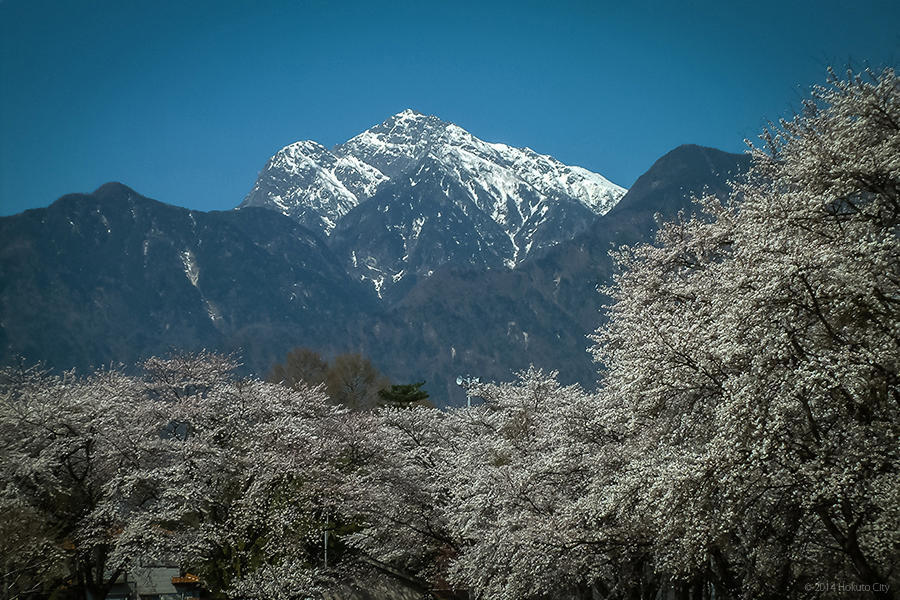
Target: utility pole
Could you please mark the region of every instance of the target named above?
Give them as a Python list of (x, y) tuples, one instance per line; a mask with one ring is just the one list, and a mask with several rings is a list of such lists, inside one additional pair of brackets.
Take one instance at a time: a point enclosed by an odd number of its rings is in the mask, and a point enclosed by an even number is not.
[(458, 376), (456, 379), (456, 384), (461, 387), (466, 391), (467, 397), (467, 408), (471, 408), (471, 397), (468, 393), (467, 388), (473, 384), (477, 384), (480, 383), (480, 379), (478, 376), (473, 378), (468, 376)]

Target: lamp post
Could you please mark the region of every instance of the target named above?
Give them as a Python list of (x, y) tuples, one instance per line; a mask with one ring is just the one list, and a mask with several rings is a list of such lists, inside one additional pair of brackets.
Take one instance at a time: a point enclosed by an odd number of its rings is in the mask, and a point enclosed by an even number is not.
[(467, 396), (467, 408), (471, 408), (471, 397), (468, 393), (467, 388), (472, 385), (480, 383), (480, 377), (472, 377), (468, 376), (457, 376), (456, 380), (456, 384), (466, 390)]

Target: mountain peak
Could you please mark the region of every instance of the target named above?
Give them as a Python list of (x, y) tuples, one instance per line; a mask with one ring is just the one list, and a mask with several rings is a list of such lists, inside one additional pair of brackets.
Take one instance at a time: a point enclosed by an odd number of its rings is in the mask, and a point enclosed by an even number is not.
[(368, 131), (379, 130), (386, 130), (401, 131), (405, 130), (422, 131), (434, 134), (439, 134), (448, 127), (454, 126), (453, 124), (443, 120), (435, 115), (422, 113), (413, 109), (408, 108), (394, 115), (393, 115), (381, 123), (369, 129)]
[(92, 195), (96, 197), (110, 198), (134, 196), (138, 196), (139, 194), (129, 187), (119, 182), (114, 181), (105, 183), (92, 192)]
[(414, 119), (429, 116), (424, 113), (415, 110), (410, 108), (407, 108), (402, 111), (394, 115), (392, 118), (396, 119), (400, 118), (405, 119)]
[(392, 178), (406, 171), (425, 156), (431, 147), (442, 144), (446, 139), (449, 124), (433, 115), (425, 115), (409, 108), (360, 133), (333, 150), (336, 154), (354, 156), (377, 168), (388, 177)]
[(671, 150), (655, 161), (651, 167), (637, 179), (629, 191), (610, 213), (642, 212), (651, 213), (657, 211), (672, 215), (680, 208), (691, 210), (691, 201), (687, 189), (697, 194), (706, 184), (708, 193), (725, 196), (729, 193), (728, 181), (742, 175), (749, 167), (751, 159), (748, 154), (735, 154), (713, 148), (692, 144), (683, 144)]
[(289, 152), (287, 151), (301, 152), (305, 154), (321, 154), (328, 151), (324, 146), (313, 140), (301, 140), (288, 145), (281, 149), (280, 153)]
[(388, 118), (385, 123), (393, 121), (394, 122), (416, 122), (424, 120), (433, 120), (442, 121), (436, 115), (429, 115), (415, 110), (415, 109), (408, 108)]

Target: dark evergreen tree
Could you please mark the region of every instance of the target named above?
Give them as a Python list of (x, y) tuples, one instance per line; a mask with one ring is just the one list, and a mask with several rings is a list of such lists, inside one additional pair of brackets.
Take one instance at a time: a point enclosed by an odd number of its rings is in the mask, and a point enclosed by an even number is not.
[(410, 384), (393, 385), (378, 392), (383, 404), (390, 406), (410, 406), (414, 405), (429, 406), (433, 406), (427, 400), (429, 396), (428, 392), (422, 389), (426, 381)]

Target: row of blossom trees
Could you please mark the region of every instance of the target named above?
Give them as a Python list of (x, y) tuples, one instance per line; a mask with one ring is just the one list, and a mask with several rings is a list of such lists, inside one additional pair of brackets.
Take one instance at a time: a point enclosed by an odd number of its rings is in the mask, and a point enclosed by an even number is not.
[(6, 535), (0, 540), (5, 598), (55, 596), (103, 599), (117, 578), (138, 560), (153, 559), (180, 563), (200, 571), (211, 588), (230, 595), (247, 593), (267, 583), (265, 573), (274, 568), (311, 580), (315, 578), (305, 567), (318, 542), (321, 516), (327, 512), (323, 483), (334, 480), (329, 429), (344, 411), (328, 403), (322, 391), (309, 389), (299, 392), (280, 386), (234, 377), (234, 362), (223, 356), (203, 354), (146, 361), (141, 375), (129, 376), (119, 371), (101, 371), (86, 379), (51, 375), (31, 369), (4, 369), (0, 410), (0, 507)]
[(471, 408), (443, 411), (421, 406), (356, 412), (331, 404), (322, 388), (297, 383), (292, 388), (236, 377), (231, 359), (209, 354), (149, 360), (137, 376), (107, 370), (86, 378), (47, 375), (28, 369), (4, 370), (0, 400), (0, 536), (4, 597), (104, 597), (116, 575), (141, 556), (173, 561), (201, 575), (208, 589), (225, 598), (296, 598), (318, 597), (342, 583), (391, 578), (425, 595), (510, 600), (549, 598), (840, 598), (869, 592), (888, 599), (900, 581), (900, 251), (900, 84), (891, 70), (873, 76), (838, 78), (817, 89), (801, 115), (764, 135), (765, 148), (752, 148), (754, 167), (727, 199), (699, 198), (698, 214), (661, 227), (656, 244), (623, 249), (618, 256), (621, 272), (610, 289), (609, 321), (592, 340), (602, 379), (597, 393), (559, 384), (554, 374), (531, 369), (511, 383), (475, 385), (468, 391), (480, 400)]

